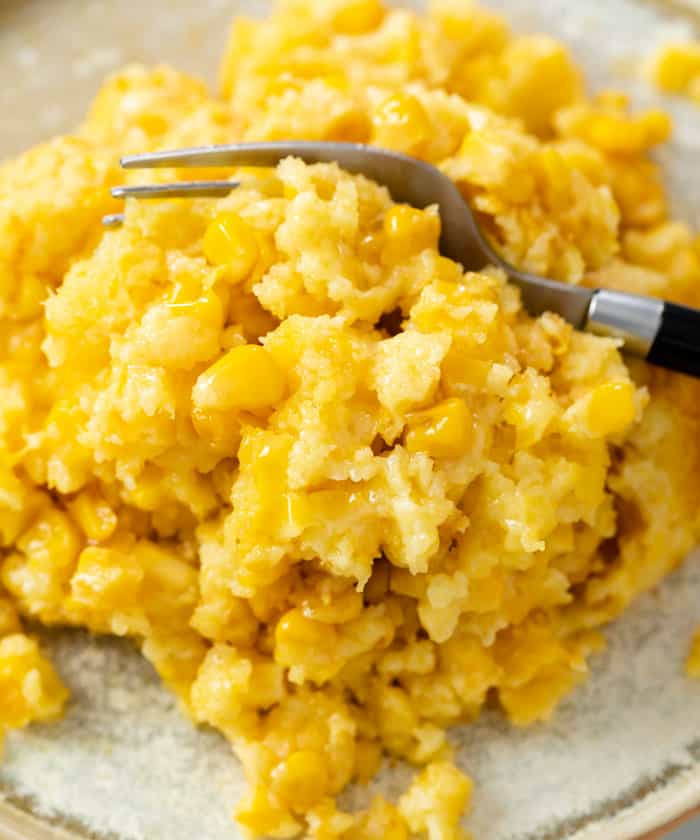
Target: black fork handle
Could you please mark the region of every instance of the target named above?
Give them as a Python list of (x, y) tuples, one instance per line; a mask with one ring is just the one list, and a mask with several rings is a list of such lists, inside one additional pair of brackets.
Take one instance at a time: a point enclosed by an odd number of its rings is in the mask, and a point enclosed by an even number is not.
[(585, 327), (593, 332), (623, 339), (625, 351), (646, 360), (652, 364), (700, 378), (700, 310), (648, 297), (606, 289), (598, 289), (593, 293)]
[(660, 327), (647, 356), (649, 362), (662, 367), (688, 374), (695, 377), (700, 377), (700, 310), (698, 310), (672, 303), (666, 302), (663, 309)]

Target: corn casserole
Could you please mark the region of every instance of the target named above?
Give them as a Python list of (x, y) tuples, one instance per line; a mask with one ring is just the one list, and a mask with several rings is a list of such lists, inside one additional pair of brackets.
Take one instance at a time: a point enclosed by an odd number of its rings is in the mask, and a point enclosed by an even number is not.
[[(80, 127), (0, 166), (0, 737), (8, 730), (60, 717), (69, 693), (30, 632), (32, 624), (74, 626), (133, 639), (194, 722), (215, 727), (229, 740), (250, 784), (235, 819), (251, 837), (363, 840), (457, 840), (473, 783), (452, 761), (446, 727), (475, 719), (486, 704), (499, 706), (516, 727), (548, 719), (562, 698), (586, 678), (590, 656), (605, 645), (601, 629), (678, 565), (700, 537), (700, 383), (621, 357), (618, 341), (575, 331), (555, 314), (529, 318), (515, 289), (496, 268), (474, 273), (440, 256), (438, 211), (394, 204), (385, 188), (333, 165), (310, 166), (290, 157), (273, 170), (240, 170), (241, 188), (221, 199), (126, 202), (124, 225), (105, 232), (100, 217), (120, 209), (108, 189), (124, 180), (119, 154), (239, 140), (317, 139), (368, 142), (433, 162), (456, 181), (494, 245), (514, 264), (563, 282), (620, 289), (700, 306), (700, 242), (686, 224), (670, 219), (661, 175), (648, 152), (670, 135), (670, 121), (662, 111), (631, 112), (623, 94), (606, 90), (591, 97), (565, 47), (546, 36), (515, 36), (501, 19), (463, 0), (432, 0), (424, 17), (370, 0), (281, 0), (269, 20), (235, 20), (214, 97), (202, 82), (168, 67), (130, 66), (106, 81)], [(344, 787), (374, 777), (386, 755), (418, 766), (414, 782), (394, 803), (378, 795), (364, 812), (347, 813), (335, 801)], [(688, 670), (700, 674), (700, 639)]]

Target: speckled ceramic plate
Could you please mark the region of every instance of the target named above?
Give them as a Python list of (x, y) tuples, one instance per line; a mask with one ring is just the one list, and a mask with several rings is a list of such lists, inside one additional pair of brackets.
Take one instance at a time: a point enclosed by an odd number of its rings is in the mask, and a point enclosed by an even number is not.
[[(595, 660), (593, 678), (567, 701), (549, 725), (514, 731), (496, 714), (451, 734), (461, 763), (476, 778), (478, 790), (469, 824), (479, 840), (626, 840), (649, 836), (700, 805), (700, 685), (683, 678), (682, 662), (691, 632), (700, 620), (700, 564), (691, 560), (658, 591), (642, 599), (610, 630), (611, 648)], [(72, 691), (73, 701), (63, 722), (10, 735), (0, 773), (0, 837), (4, 840), (77, 840), (234, 840), (238, 836), (228, 814), (244, 783), (224, 741), (209, 731), (195, 731), (179, 714), (147, 664), (125, 643), (92, 640), (79, 632), (45, 636), (46, 645)], [(0, 156), (11, 154), (78, 121), (103, 74), (129, 60), (167, 61), (212, 78), (231, 15), (237, 11), (264, 14), (267, 3), (217, 0), (0, 0)], [(568, 41), (596, 87), (613, 83), (628, 90), (641, 105), (660, 99), (635, 75), (641, 59), (662, 39), (691, 36), (694, 16), (684, 6), (626, 0), (487, 0), (487, 4), (509, 15), (516, 29), (548, 31)], [(678, 214), (697, 224), (700, 219), (700, 107), (680, 101), (666, 101), (677, 123), (676, 140), (662, 155)], [(404, 786), (409, 771), (399, 766), (385, 771), (375, 785), (390, 793)], [(349, 800), (366, 799), (370, 791), (352, 791)]]

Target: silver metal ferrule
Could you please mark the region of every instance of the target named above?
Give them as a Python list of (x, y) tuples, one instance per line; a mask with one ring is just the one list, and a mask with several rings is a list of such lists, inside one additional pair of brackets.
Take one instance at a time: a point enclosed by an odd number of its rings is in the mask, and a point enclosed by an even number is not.
[(590, 331), (598, 334), (623, 339), (625, 350), (646, 359), (661, 326), (664, 308), (663, 301), (631, 294), (606, 290), (597, 290), (589, 306), (586, 328)]

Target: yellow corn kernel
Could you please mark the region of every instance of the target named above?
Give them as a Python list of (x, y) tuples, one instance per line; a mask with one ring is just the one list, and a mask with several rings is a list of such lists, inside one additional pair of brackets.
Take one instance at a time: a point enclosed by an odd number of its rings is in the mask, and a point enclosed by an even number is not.
[(596, 114), (591, 117), (587, 130), (588, 138), (593, 145), (606, 151), (619, 152), (640, 148), (642, 141), (637, 125), (623, 115), (609, 114)]
[(201, 273), (196, 275), (183, 271), (179, 273), (174, 281), (172, 289), (168, 297), (168, 304), (176, 308), (190, 305), (201, 297), (204, 291), (202, 284), (202, 278)]
[(271, 707), (276, 704), (281, 702), (284, 696), (284, 671), (276, 662), (254, 662), (251, 678), (251, 682), (247, 697), (247, 704), (262, 709)]
[(501, 606), (506, 591), (506, 587), (504, 575), (499, 569), (482, 578), (469, 578), (469, 609), (477, 613), (484, 613), (495, 611)]
[(690, 649), (685, 666), (686, 674), (692, 678), (696, 679), (700, 679), (700, 630), (697, 630), (694, 635), (691, 644)]
[(672, 129), (672, 121), (670, 116), (666, 112), (656, 109), (647, 112), (638, 119), (646, 132), (647, 145), (655, 145), (666, 141), (670, 136)]
[(270, 708), (284, 698), (284, 673), (280, 666), (270, 661), (257, 661), (227, 644), (217, 644), (209, 649), (198, 671), (191, 693), (193, 707), (198, 720), (223, 728), (237, 727), (246, 722), (246, 710)]
[(355, 747), (355, 756), (354, 775), (358, 782), (365, 784), (369, 782), (379, 771), (381, 765), (382, 755), (382, 748), (379, 741), (362, 738), (357, 740)]
[(635, 386), (630, 382), (611, 382), (596, 387), (590, 397), (586, 419), (586, 424), (589, 432), (596, 437), (603, 437), (620, 434), (626, 430), (633, 422), (636, 416), (635, 395)]
[(343, 92), (347, 92), (349, 89), (349, 83), (347, 75), (341, 71), (328, 73), (323, 76), (324, 83), (330, 87)]
[(182, 604), (191, 598), (196, 602), (198, 590), (196, 569), (182, 557), (179, 552), (148, 540), (143, 540), (134, 547), (132, 553), (144, 570), (144, 591), (147, 596), (148, 603), (147, 607), (151, 611), (155, 608), (158, 600), (162, 599), (170, 609), (177, 609), (177, 603)]
[(0, 597), (0, 637), (21, 631), (21, 627), (18, 615), (13, 605), (9, 599), (4, 597)]
[(241, 647), (252, 647), (255, 643), (258, 633), (258, 623), (253, 614), (247, 600), (235, 597), (226, 590), (215, 595), (209, 591), (198, 605), (190, 622), (191, 626), (204, 637), (217, 642), (228, 642)]
[(554, 148), (548, 146), (542, 148), (539, 154), (539, 162), (541, 167), (542, 189), (550, 207), (555, 212), (557, 208), (565, 207), (571, 193), (571, 172), (563, 156)]
[(0, 734), (7, 728), (21, 728), (33, 721), (51, 721), (59, 716), (68, 697), (68, 693), (52, 666), (43, 656), (36, 641), (19, 633), (7, 636), (0, 640), (0, 696), (2, 700), (0, 707)]
[(422, 49), (421, 27), (416, 17), (403, 28), (399, 37), (395, 36), (388, 39), (383, 48), (383, 60), (388, 64), (404, 65), (404, 72), (417, 69), (416, 65), (421, 61)]
[(373, 144), (409, 154), (416, 154), (424, 142), (430, 137), (431, 129), (429, 117), (419, 100), (411, 94), (398, 93), (391, 96), (378, 105), (372, 116)]
[(272, 798), (269, 789), (258, 783), (241, 801), (235, 810), (235, 819), (247, 832), (249, 836), (260, 837), (276, 836), (281, 837), (292, 837), (299, 836), (302, 830), (301, 824), (295, 820), (290, 812), (271, 801)]
[(196, 410), (204, 413), (212, 411), (249, 411), (254, 412), (272, 408), (282, 400), (286, 391), (286, 379), (285, 374), (270, 353), (260, 345), (244, 345), (232, 349), (200, 375), (193, 389), (192, 396), (194, 406)]
[(196, 718), (199, 722), (206, 722), (218, 727), (225, 728), (235, 724), (245, 706), (252, 673), (252, 662), (229, 645), (218, 644), (209, 649), (199, 669), (191, 690), (192, 705)]
[(601, 153), (586, 143), (575, 138), (557, 142), (553, 148), (557, 150), (569, 170), (577, 169), (585, 175), (593, 184), (598, 185), (605, 182), (607, 178), (605, 159)]
[(17, 476), (14, 470), (14, 460), (7, 451), (0, 450), (0, 498), (2, 502), (0, 506), (0, 545), (7, 546), (14, 542), (19, 533), (18, 528), (24, 529), (29, 524), (26, 518), (25, 509), (31, 507), (36, 509), (36, 504), (29, 505), (31, 494), (24, 481)]
[(312, 521), (309, 503), (304, 494), (285, 492), (282, 486), (287, 473), (291, 443), (291, 436), (260, 431), (253, 432), (249, 429), (243, 439), (238, 454), (241, 471), (252, 477), (254, 491), (258, 499), (257, 508), (249, 525), (254, 528), (270, 534), (277, 533), (282, 538), (294, 538)]
[[(13, 544), (31, 522), (37, 511), (42, 505), (44, 501), (43, 493), (38, 492), (30, 494), (22, 494), (15, 502), (13, 498), (11, 507), (5, 502), (0, 508), (0, 546), (7, 547)], [(0, 480), (0, 496), (5, 492), (5, 499), (12, 498), (6, 491), (7, 485)]]
[(38, 568), (55, 571), (71, 571), (81, 547), (81, 538), (75, 526), (67, 515), (58, 509), (50, 508), (44, 512), (17, 542), (17, 546), (31, 564)]
[(337, 649), (340, 641), (335, 625), (318, 622), (305, 618), (300, 609), (293, 609), (284, 614), (276, 626), (274, 636), (274, 661), (283, 667), (290, 668), (289, 679), (293, 682), (298, 681), (298, 664), (301, 662), (304, 674), (312, 673), (315, 681), (322, 682), (334, 675), (343, 664)]
[(116, 528), (118, 520), (114, 511), (104, 500), (97, 495), (89, 491), (82, 491), (68, 507), (74, 520), (80, 527), (87, 538), (95, 542), (103, 542), (112, 536)]
[(669, 115), (657, 110), (653, 110), (634, 118), (610, 113), (600, 113), (592, 115), (587, 130), (587, 136), (592, 145), (607, 152), (623, 154), (634, 154), (666, 140), (671, 132), (671, 121)]
[(373, 700), (373, 719), (376, 723), (379, 734), (386, 747), (390, 750), (397, 751), (403, 751), (410, 742), (414, 731), (418, 724), (418, 710), (413, 707), (407, 693), (401, 688), (397, 686), (388, 686), (378, 689), (378, 694)]
[(174, 282), (173, 288), (166, 301), (168, 309), (173, 315), (190, 315), (205, 323), (212, 323), (221, 326), (222, 312), (226, 306), (228, 289), (222, 287), (221, 294), (217, 294), (214, 289), (204, 286), (202, 273), (190, 274), (185, 271), (180, 271)]
[(89, 546), (81, 553), (76, 571), (71, 580), (71, 601), (74, 605), (111, 610), (128, 609), (134, 606), (138, 601), (144, 574), (141, 564), (131, 555), (113, 550), (99, 547)]
[(381, 0), (344, 0), (333, 17), (333, 25), (336, 31), (348, 35), (357, 35), (366, 33), (378, 27), (384, 16), (385, 11)]
[(327, 120), (322, 139), (328, 141), (363, 143), (369, 143), (371, 134), (371, 125), (367, 114), (356, 106), (347, 108), (335, 117)]
[(358, 244), (358, 254), (361, 259), (370, 262), (377, 260), (381, 252), (383, 238), (379, 232), (373, 231), (368, 233), (362, 238)]
[(306, 617), (300, 609), (292, 609), (283, 615), (276, 626), (275, 635), (276, 647), (278, 651), (282, 649), (286, 650), (291, 647), (298, 647), (301, 651), (305, 645), (315, 645), (323, 641), (325, 635), (334, 631), (322, 623)]
[(408, 419), (408, 430), (405, 437), (406, 448), (411, 452), (425, 452), (434, 457), (457, 457), (466, 453), (473, 442), (473, 418), (470, 410), (463, 399), (457, 397), (446, 400), (428, 409), (412, 414)]
[(30, 273), (23, 275), (22, 283), (17, 285), (11, 307), (11, 316), (15, 321), (28, 320), (40, 316), (43, 303), (46, 297), (46, 287), (42, 276)]
[(362, 611), (363, 603), (363, 595), (352, 587), (339, 592), (327, 591), (315, 592), (302, 600), (301, 609), (305, 618), (324, 623), (339, 624), (346, 622), (358, 617)]
[(218, 330), (221, 326), (224, 308), (227, 302), (226, 295), (227, 290), (223, 288), (221, 296), (212, 289), (203, 289), (194, 284), (190, 285), (180, 281), (176, 285), (166, 304), (165, 312), (174, 316), (183, 316), (195, 319), (203, 325), (214, 325)]
[(437, 213), (430, 210), (420, 210), (407, 205), (396, 205), (387, 212), (384, 221), (384, 229), (385, 241), (382, 256), (385, 262), (393, 263), (400, 262), (427, 249), (437, 249), (440, 235), (440, 220)]
[(243, 281), (252, 271), (259, 256), (259, 249), (254, 232), (248, 224), (235, 213), (228, 212), (218, 214), (208, 226), (203, 239), (203, 250), (208, 261), (213, 265), (226, 267), (230, 278), (234, 282)]
[(277, 765), (271, 772), (271, 788), (274, 793), (293, 810), (299, 813), (306, 812), (325, 796), (329, 773), (326, 759), (321, 753), (311, 750), (300, 750), (290, 754), (288, 758)]
[(672, 92), (685, 92), (694, 79), (700, 76), (700, 44), (694, 43), (667, 44), (659, 51), (652, 61), (650, 68), (650, 74), (653, 80), (661, 89)]
[(469, 387), (481, 389), (486, 387), (490, 375), (494, 366), (492, 362), (476, 358), (465, 358), (461, 346), (456, 342), (448, 353), (442, 364), (443, 384), (448, 393), (460, 393), (465, 387)]
[(195, 408), (192, 413), (192, 421), (198, 436), (215, 450), (224, 453), (235, 453), (240, 443), (241, 437), (240, 425), (230, 414), (222, 411), (201, 411)]

